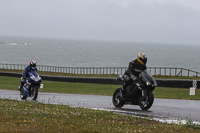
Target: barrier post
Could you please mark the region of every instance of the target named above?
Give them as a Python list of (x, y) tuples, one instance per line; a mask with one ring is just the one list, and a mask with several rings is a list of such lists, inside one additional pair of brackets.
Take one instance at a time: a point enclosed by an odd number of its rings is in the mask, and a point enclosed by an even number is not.
[(193, 80), (193, 87), (190, 87), (190, 91), (189, 95), (195, 95), (195, 91), (197, 87), (197, 81), (195, 80)]

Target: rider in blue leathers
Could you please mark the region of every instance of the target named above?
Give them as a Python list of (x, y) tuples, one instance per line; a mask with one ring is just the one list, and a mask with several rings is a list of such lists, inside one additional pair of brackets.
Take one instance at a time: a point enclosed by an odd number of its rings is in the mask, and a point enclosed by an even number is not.
[(28, 78), (29, 77), (28, 72), (30, 72), (34, 70), (37, 72), (38, 71), (36, 67), (36, 63), (33, 59), (32, 61), (30, 61), (29, 65), (25, 68), (22, 74), (21, 81), (21, 85), (19, 89), (20, 92), (21, 90), (22, 89), (25, 82), (26, 82), (26, 78)]

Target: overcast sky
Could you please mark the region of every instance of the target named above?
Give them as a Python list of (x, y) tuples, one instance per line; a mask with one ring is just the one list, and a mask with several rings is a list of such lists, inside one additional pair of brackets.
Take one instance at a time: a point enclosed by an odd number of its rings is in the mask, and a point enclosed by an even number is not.
[(40, 37), (68, 38), (77, 39), (107, 40), (122, 41), (147, 42), (189, 44), (200, 44), (200, 0), (0, 0), (0, 35)]

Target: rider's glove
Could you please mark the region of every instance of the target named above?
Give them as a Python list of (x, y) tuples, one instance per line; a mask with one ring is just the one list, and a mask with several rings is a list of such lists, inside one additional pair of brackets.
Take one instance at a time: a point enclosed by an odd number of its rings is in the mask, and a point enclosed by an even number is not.
[(131, 79), (134, 81), (138, 78), (133, 75), (131, 75)]
[(26, 75), (22, 75), (22, 78), (25, 79), (26, 79)]
[(21, 82), (25, 82), (26, 79), (23, 77), (21, 77)]

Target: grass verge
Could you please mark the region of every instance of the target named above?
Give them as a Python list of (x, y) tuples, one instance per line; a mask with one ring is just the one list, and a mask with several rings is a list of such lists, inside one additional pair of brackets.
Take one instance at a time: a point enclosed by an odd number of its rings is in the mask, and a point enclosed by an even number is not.
[(95, 110), (78, 108), (72, 108), (68, 106), (62, 105), (55, 105), (38, 103), (34, 102), (24, 101), (16, 101), (12, 100), (0, 99), (0, 131), (3, 132), (150, 132), (199, 132), (199, 128), (192, 125), (187, 125), (165, 124), (158, 122), (146, 119), (137, 118), (132, 116), (128, 116), (116, 114), (111, 112)]
[[(101, 95), (113, 95), (114, 92), (116, 88), (121, 87), (120, 85), (111, 85), (101, 84), (83, 83), (79, 83), (65, 82), (45, 81), (46, 80), (43, 81), (44, 87), (43, 89), (39, 89), (40, 92), (49, 92), (62, 93), (81, 94)], [(180, 99), (185, 99), (200, 100), (200, 89), (196, 89), (196, 95), (189, 95), (189, 88), (173, 88), (161, 87), (157, 87), (154, 92), (155, 97), (157, 98), (161, 98)], [(17, 88), (20, 84), (20, 79), (18, 78), (2, 76), (0, 76), (0, 89), (6, 89), (13, 90), (17, 90)]]

